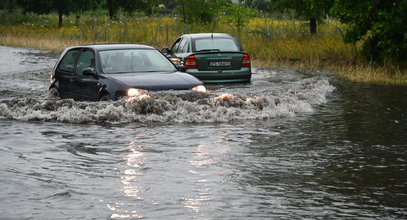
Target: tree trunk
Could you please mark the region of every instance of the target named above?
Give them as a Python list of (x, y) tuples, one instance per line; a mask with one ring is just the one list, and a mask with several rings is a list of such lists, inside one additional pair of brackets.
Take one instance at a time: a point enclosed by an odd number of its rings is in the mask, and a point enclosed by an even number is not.
[(186, 20), (185, 7), (185, 2), (182, 0), (181, 3), (182, 11), (183, 23), (186, 24)]
[(75, 27), (78, 27), (79, 26), (80, 16), (78, 13), (75, 18)]
[(115, 10), (113, 5), (113, 1), (111, 0), (107, 0), (107, 4), (108, 12), (110, 20), (113, 20), (115, 15)]
[(317, 32), (317, 22), (315, 18), (310, 18), (310, 34), (316, 34)]
[(62, 28), (63, 22), (63, 16), (62, 18), (63, 15), (60, 11), (58, 14), (58, 28)]

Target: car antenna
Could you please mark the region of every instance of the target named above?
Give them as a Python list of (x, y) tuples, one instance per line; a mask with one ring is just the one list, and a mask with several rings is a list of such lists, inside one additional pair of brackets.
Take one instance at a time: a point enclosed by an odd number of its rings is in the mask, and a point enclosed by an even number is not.
[(214, 49), (213, 46), (213, 31), (211, 34), (211, 37), (212, 49)]
[(212, 49), (214, 49), (213, 40), (213, 33), (215, 29), (216, 22), (216, 18), (211, 22), (213, 22), (212, 25), (211, 37)]

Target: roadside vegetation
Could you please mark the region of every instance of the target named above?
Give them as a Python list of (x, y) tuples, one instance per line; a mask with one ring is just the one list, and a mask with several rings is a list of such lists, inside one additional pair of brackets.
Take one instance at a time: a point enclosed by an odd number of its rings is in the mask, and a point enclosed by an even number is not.
[[(197, 5), (192, 1), (173, 1), (174, 5), (172, 10), (165, 13), (156, 13), (165, 9), (165, 5), (155, 0), (156, 8), (148, 10), (137, 10), (133, 14), (119, 8), (111, 12), (108, 8), (88, 9), (81, 13), (62, 13), (63, 23), (61, 21), (61, 14), (51, 10), (44, 13), (38, 13), (27, 12), (20, 8), (13, 11), (0, 10), (0, 45), (35, 48), (60, 51), (69, 46), (85, 44), (110, 43), (135, 43), (151, 45), (159, 49), (170, 46), (182, 33), (215, 32), (230, 33), (239, 39), (243, 46), (253, 59), (253, 66), (260, 67), (275, 67), (316, 69), (332, 71), (342, 77), (355, 81), (388, 84), (407, 84), (407, 73), (403, 51), (403, 45), (399, 47), (389, 44), (384, 52), (374, 48), (370, 52), (366, 45), (372, 32), (352, 39), (353, 23), (342, 23), (340, 18), (321, 19), (326, 13), (328, 6), (320, 7), (319, 12), (308, 16), (306, 12), (287, 5), (287, 1), (279, 0), (281, 4), (275, 6), (288, 8), (291, 10), (277, 13), (259, 11), (249, 5), (233, 3), (226, 0), (213, 7), (223, 9), (218, 11), (211, 8), (206, 8), (207, 14), (196, 15), (196, 11), (212, 5)], [(312, 24), (314, 20), (318, 21), (318, 26)], [(377, 53), (373, 57), (365, 56), (373, 53)], [(392, 48), (398, 53), (391, 53)], [(339, 12), (346, 11), (335, 8)], [(400, 41), (405, 44), (406, 39)], [(197, 1), (203, 3), (207, 1)]]

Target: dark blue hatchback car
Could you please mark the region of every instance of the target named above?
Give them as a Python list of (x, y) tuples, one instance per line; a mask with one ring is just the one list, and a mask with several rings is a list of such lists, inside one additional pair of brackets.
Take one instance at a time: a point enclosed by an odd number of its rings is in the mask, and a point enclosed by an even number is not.
[(51, 76), (50, 94), (64, 98), (72, 98), (76, 100), (87, 100), (98, 101), (115, 100), (127, 96), (131, 97), (143, 94), (149, 91), (170, 90), (194, 90), (198, 92), (206, 92), (206, 89), (202, 82), (193, 76), (183, 72), (179, 72), (176, 66), (157, 50), (150, 46), (130, 44), (113, 44), (109, 45), (93, 45), (72, 47), (65, 49), (55, 67)]

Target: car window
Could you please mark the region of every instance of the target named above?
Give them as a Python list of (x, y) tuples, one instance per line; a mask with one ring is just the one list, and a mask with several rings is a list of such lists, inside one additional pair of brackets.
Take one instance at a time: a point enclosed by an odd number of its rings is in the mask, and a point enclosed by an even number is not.
[(183, 52), (186, 53), (187, 53), (191, 52), (190, 48), (190, 44), (188, 40), (187, 45), (186, 43), (183, 49)]
[(184, 40), (183, 38), (179, 45), (179, 47), (177, 51), (177, 53), (186, 53), (188, 48), (187, 49), (188, 45), (188, 40), (184, 38)]
[(66, 53), (63, 58), (62, 58), (60, 63), (57, 69), (61, 71), (72, 72), (73, 72), (74, 68), (74, 64), (77, 57), (79, 53), (79, 49), (75, 49), (67, 52)]
[(208, 37), (206, 38), (198, 38), (193, 40), (193, 44), (192, 44), (194, 53), (195, 52), (205, 50), (217, 49), (221, 51), (240, 51), (239, 47), (233, 39), (229, 38), (214, 38)]
[(80, 54), (79, 58), (77, 62), (76, 70), (76, 74), (82, 74), (82, 72), (84, 69), (89, 67), (94, 68), (95, 66), (94, 58), (94, 54), (90, 51), (82, 51)]
[(173, 53), (176, 53), (177, 50), (181, 41), (181, 38), (177, 39), (177, 40), (173, 45), (171, 49), (172, 54)]
[(107, 74), (114, 73), (124, 73), (147, 72), (172, 72), (176, 71), (176, 70), (172, 63), (164, 56), (160, 52), (156, 50), (136, 49), (128, 49), (126, 50), (108, 50), (99, 52), (102, 66), (102, 71)]

